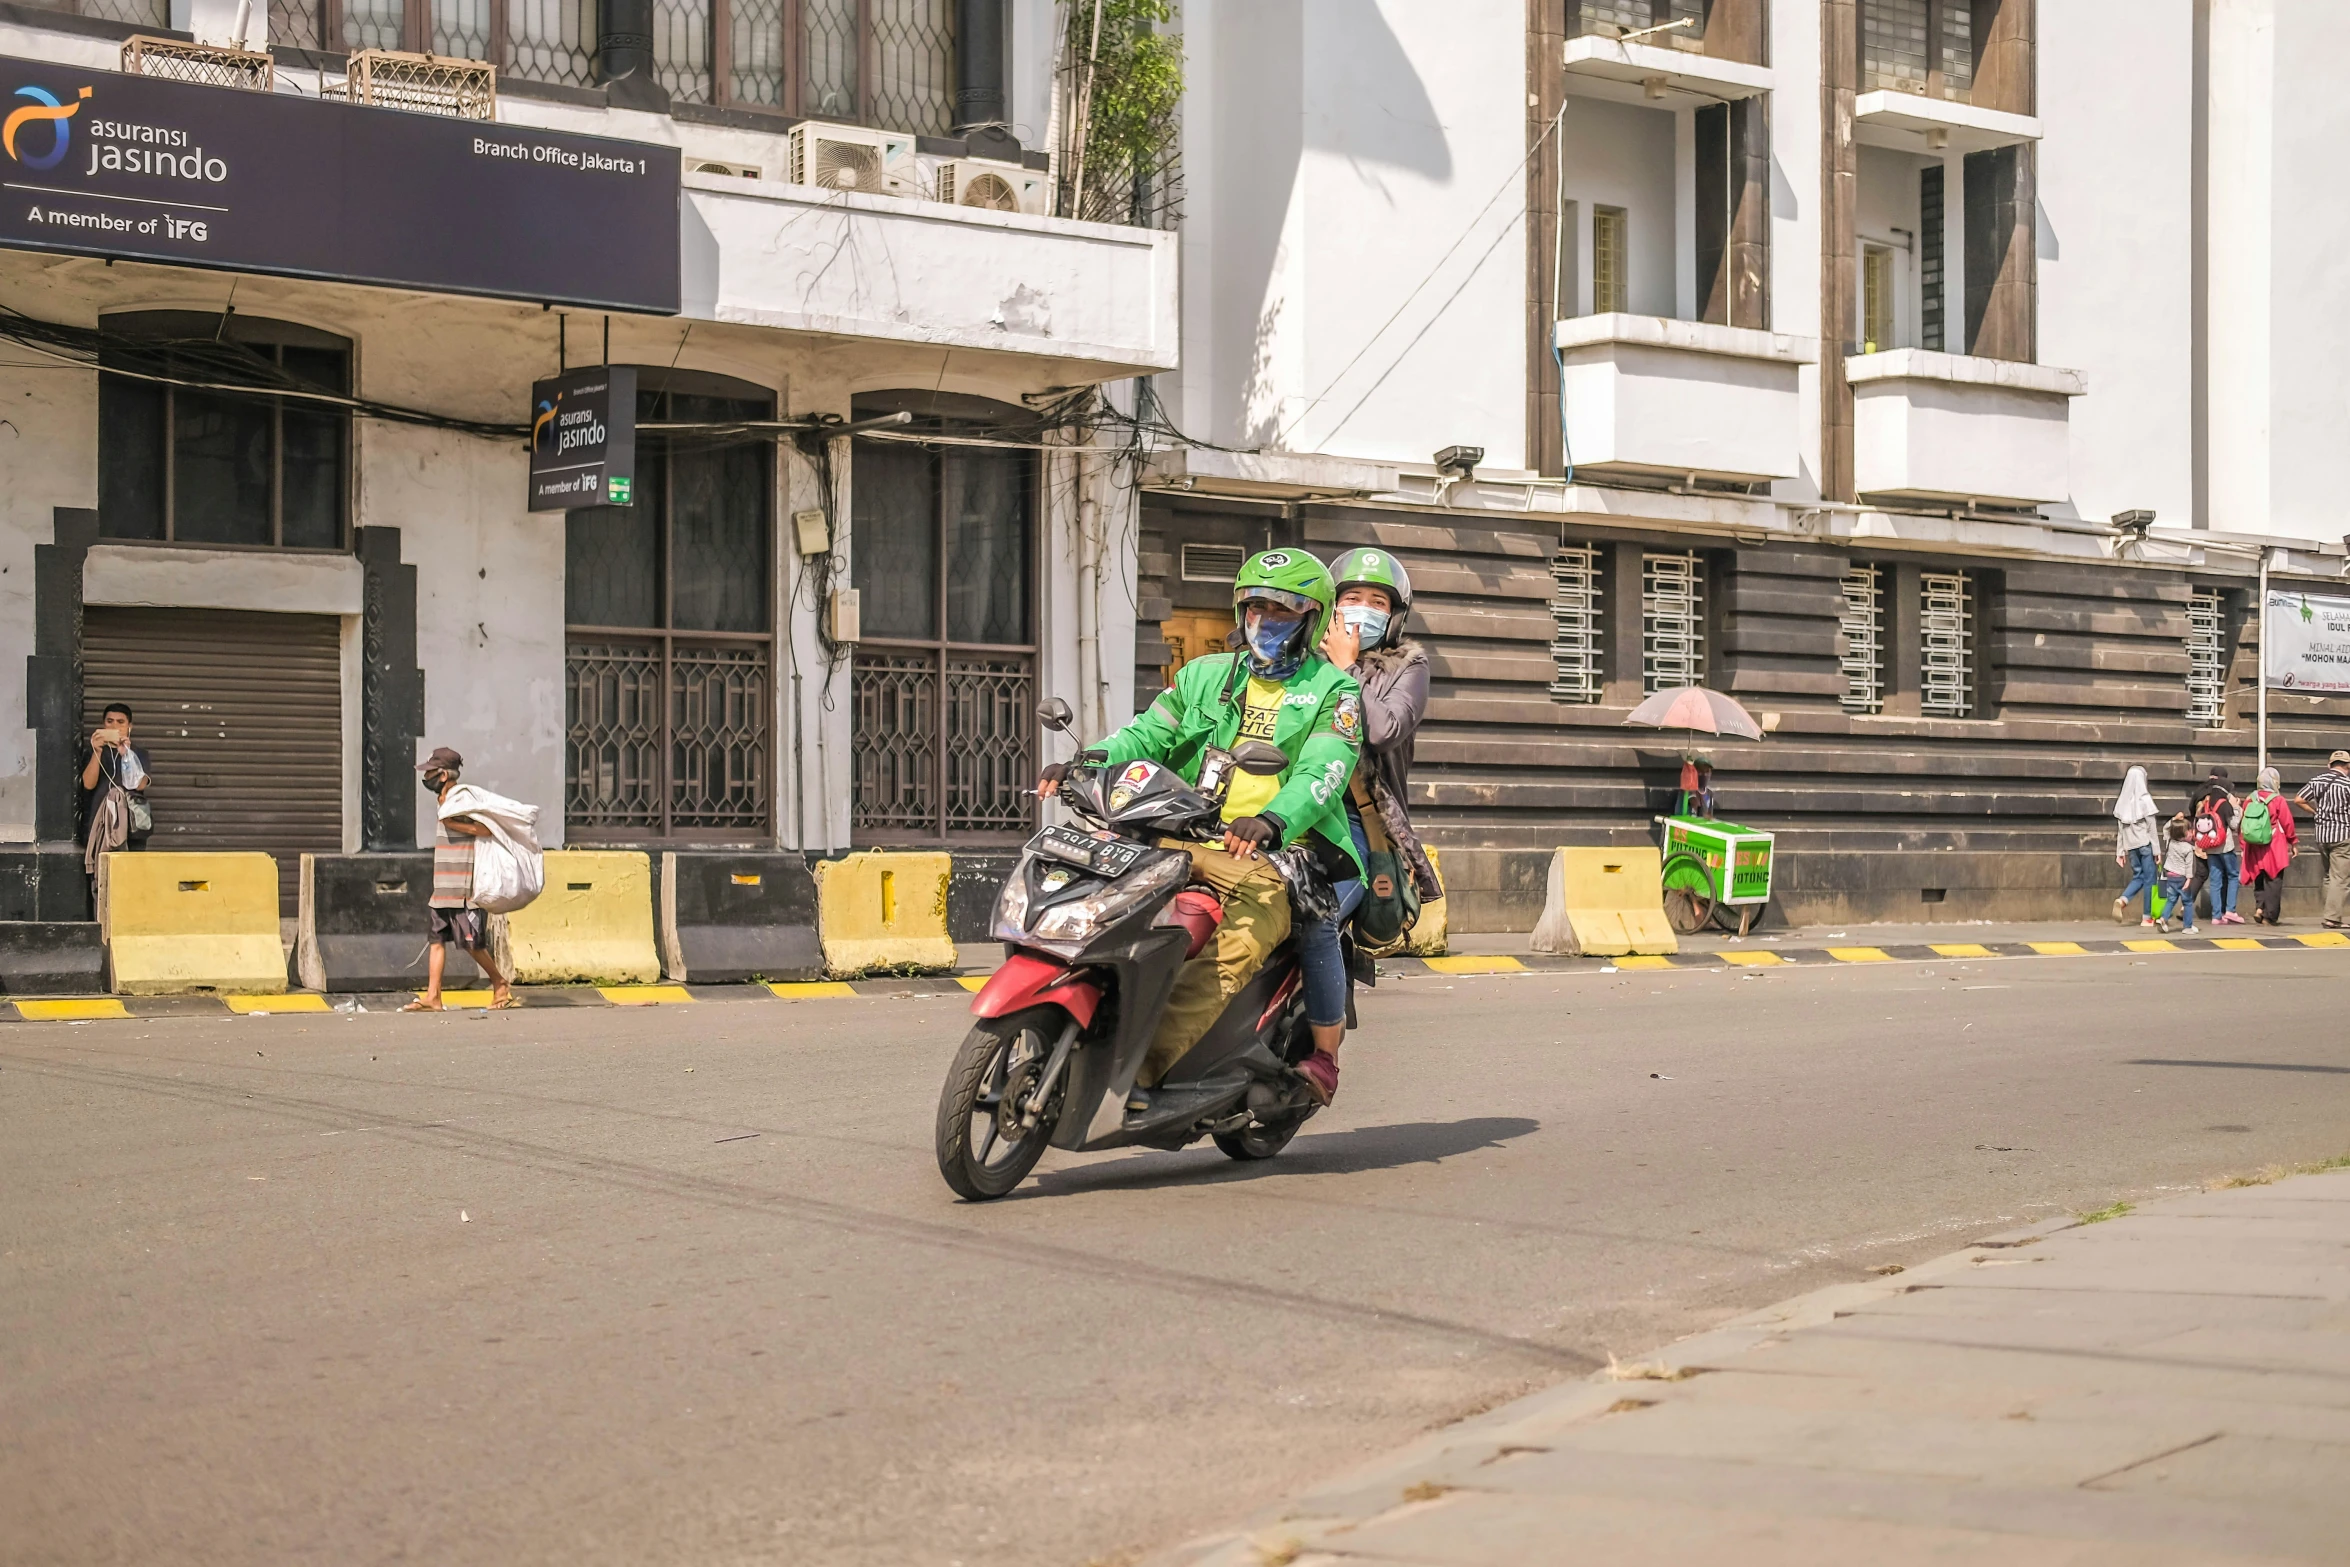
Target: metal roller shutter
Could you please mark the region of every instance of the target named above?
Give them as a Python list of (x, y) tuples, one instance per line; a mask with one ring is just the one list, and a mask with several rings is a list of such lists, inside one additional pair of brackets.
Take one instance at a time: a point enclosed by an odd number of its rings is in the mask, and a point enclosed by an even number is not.
[(156, 826), (148, 847), (155, 851), (260, 850), (278, 857), (282, 908), (289, 917), (295, 910), (301, 852), (337, 853), (342, 850), (343, 768), (340, 624), (335, 616), (93, 606), (84, 612), (85, 730), (95, 728), (108, 701), (126, 702), (134, 713), (134, 741), (149, 757), (155, 781), (149, 796)]

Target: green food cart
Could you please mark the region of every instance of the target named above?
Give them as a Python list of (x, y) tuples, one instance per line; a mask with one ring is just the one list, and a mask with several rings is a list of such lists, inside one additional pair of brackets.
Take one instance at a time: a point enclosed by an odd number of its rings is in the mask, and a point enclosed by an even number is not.
[(1772, 893), (1773, 834), (1687, 812), (1689, 801), (1683, 795), (1683, 813), (1661, 818), (1663, 903), (1668, 919), (1679, 934), (1695, 934), (1710, 922), (1745, 936)]

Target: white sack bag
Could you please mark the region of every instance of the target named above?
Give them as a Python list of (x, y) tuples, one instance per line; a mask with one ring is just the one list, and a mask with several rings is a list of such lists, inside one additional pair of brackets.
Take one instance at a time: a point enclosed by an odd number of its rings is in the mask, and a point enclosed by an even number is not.
[(441, 820), (461, 815), (489, 829), (490, 837), (474, 839), (473, 905), (493, 914), (509, 914), (532, 903), (544, 888), (543, 853), (534, 834), (538, 808), (468, 785), (460, 784), (452, 788), (437, 810)]

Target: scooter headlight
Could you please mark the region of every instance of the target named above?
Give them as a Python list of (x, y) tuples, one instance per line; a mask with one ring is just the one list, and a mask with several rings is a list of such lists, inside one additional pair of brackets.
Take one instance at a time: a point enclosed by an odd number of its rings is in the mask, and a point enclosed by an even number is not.
[(992, 933), (993, 939), (1016, 944), (1029, 940), (1025, 927), (1030, 901), (1024, 875), (1018, 868), (1004, 884), (994, 912)]
[(1081, 945), (1094, 939), (1100, 931), (1150, 897), (1180, 885), (1189, 876), (1189, 857), (1171, 857), (1138, 869), (1083, 896), (1048, 908), (1036, 920), (1032, 936), (1048, 941)]

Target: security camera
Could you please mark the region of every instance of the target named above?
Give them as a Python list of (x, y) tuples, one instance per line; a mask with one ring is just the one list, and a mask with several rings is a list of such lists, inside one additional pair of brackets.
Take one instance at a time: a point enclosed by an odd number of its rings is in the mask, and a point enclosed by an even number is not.
[(2110, 520), (2114, 527), (2142, 538), (2147, 534), (2156, 519), (2156, 512), (2150, 509), (2134, 509), (2115, 514)]
[(1476, 467), (1482, 462), (1485, 452), (1482, 447), (1455, 445), (1445, 448), (1434, 455), (1434, 464), (1441, 473), (1452, 474), (1464, 479), (1472, 476)]

